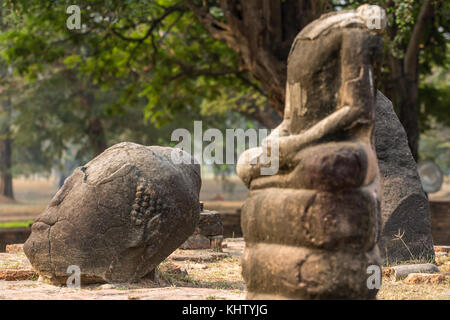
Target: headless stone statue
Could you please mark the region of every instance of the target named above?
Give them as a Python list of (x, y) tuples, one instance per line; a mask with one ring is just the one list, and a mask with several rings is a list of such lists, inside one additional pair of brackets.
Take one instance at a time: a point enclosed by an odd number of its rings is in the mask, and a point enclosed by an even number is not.
[(368, 10), (375, 7), (364, 5), (356, 10), (327, 14), (305, 27), (295, 39), (288, 60), (285, 117), (281, 125), (263, 143), (270, 153), (275, 151), (272, 146), (277, 146), (278, 173), (271, 175), (262, 175), (263, 161), (253, 161), (264, 152), (262, 148), (249, 149), (240, 157), (237, 167), (238, 174), (251, 191), (242, 209), (242, 225), (246, 246), (242, 261), (243, 274), (247, 287), (249, 299), (271, 298), (280, 299), (374, 299), (378, 289), (368, 287), (368, 266), (382, 264), (377, 243), (380, 232), (380, 181), (373, 136), (376, 93), (375, 80), (382, 51), (382, 41), (379, 30), (368, 28)]

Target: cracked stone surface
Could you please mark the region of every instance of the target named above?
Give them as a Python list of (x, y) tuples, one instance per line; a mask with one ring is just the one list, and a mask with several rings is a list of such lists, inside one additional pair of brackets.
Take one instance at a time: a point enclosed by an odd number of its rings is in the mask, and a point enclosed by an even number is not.
[(74, 265), (80, 267), (82, 282), (133, 282), (143, 278), (177, 248), (193, 233), (199, 218), (199, 193), (201, 185), (200, 168), (194, 164), (177, 164), (172, 161), (172, 152), (191, 159), (189, 155), (178, 149), (154, 146), (149, 147), (125, 142), (113, 146), (82, 167), (76, 169), (60, 189), (44, 212), (35, 220), (30, 237), (24, 245), (24, 251), (33, 266), (41, 276), (53, 283), (66, 283), (68, 266)]

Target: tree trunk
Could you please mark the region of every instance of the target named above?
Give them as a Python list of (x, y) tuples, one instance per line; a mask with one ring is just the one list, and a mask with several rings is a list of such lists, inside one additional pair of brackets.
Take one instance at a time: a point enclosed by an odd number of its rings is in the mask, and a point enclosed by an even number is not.
[(94, 152), (94, 156), (96, 156), (103, 152), (107, 148), (107, 144), (105, 136), (104, 129), (102, 122), (100, 118), (94, 118), (89, 120), (88, 126), (86, 131), (92, 151)]
[(215, 39), (226, 42), (239, 56), (241, 69), (250, 71), (255, 78), (259, 80), (267, 91), (270, 106), (282, 117), (284, 108), (287, 59), (291, 45), (295, 37), (302, 28), (328, 10), (332, 9), (330, 1), (291, 0), (287, 1), (261, 0), (218, 0), (227, 23), (218, 20), (211, 14), (205, 0), (201, 6), (198, 1), (186, 0), (187, 5), (194, 13), (205, 28)]
[(10, 130), (11, 120), (11, 102), (8, 98), (3, 104), (2, 112), (4, 116), (2, 123), (0, 123), (0, 195), (6, 197), (10, 199), (14, 199), (13, 186), (13, 179), (11, 171), (12, 167), (12, 142)]
[(14, 199), (13, 188), (13, 183), (11, 171), (12, 166), (11, 155), (12, 151), (11, 149), (12, 143), (11, 139), (8, 138), (0, 140), (0, 195), (6, 197), (10, 199)]
[[(287, 60), (290, 48), (295, 37), (302, 28), (322, 14), (333, 9), (332, 1), (290, 0), (283, 1), (271, 0), (218, 0), (221, 9), (225, 20), (219, 20), (211, 14), (208, 5), (209, 1), (186, 0), (186, 4), (193, 12), (207, 31), (216, 39), (227, 43), (239, 56), (241, 69), (249, 71), (263, 86), (267, 91), (270, 106), (282, 117), (284, 108)], [(421, 44), (426, 28), (434, 14), (434, 8), (431, 0), (424, 0), (421, 5), (421, 9), (413, 28), (404, 59), (396, 61), (390, 66), (395, 65), (397, 70), (391, 71), (390, 79), (382, 85), (387, 88), (386, 95), (394, 102), (397, 107), (399, 119), (405, 128), (413, 156), (417, 161), (418, 155), (419, 127), (418, 122), (418, 58)], [(389, 38), (394, 39), (397, 32), (397, 27), (394, 23), (388, 30)], [(395, 2), (391, 1), (386, 6), (393, 7)], [(253, 114), (252, 118), (263, 116)]]
[(399, 112), (399, 118), (405, 129), (408, 138), (410, 149), (415, 160), (418, 161), (419, 136), (420, 132), (419, 123), (418, 92), (419, 66), (419, 57), (421, 45), (423, 46), (424, 37), (426, 28), (432, 21), (434, 17), (434, 8), (431, 0), (424, 0), (421, 6), (420, 11), (414, 26), (403, 61), (403, 68), (404, 76), (401, 80), (401, 87), (405, 87), (405, 96), (399, 96), (398, 106)]
[(240, 113), (244, 116), (250, 119), (255, 120), (268, 129), (273, 129), (275, 128), (281, 123), (282, 119), (280, 115), (272, 108), (268, 105), (266, 105), (262, 108), (257, 108), (256, 110), (246, 111), (242, 111), (238, 112)]
[(107, 147), (107, 143), (104, 129), (102, 121), (100, 117), (90, 114), (94, 108), (95, 98), (93, 92), (85, 92), (89, 89), (84, 89), (83, 93), (80, 94), (81, 101), (86, 110), (87, 118), (87, 122), (85, 132), (88, 138), (89, 144), (94, 155), (96, 156), (103, 152)]
[(406, 76), (402, 79), (397, 80), (402, 83), (397, 89), (397, 97), (398, 117), (406, 132), (410, 149), (415, 160), (418, 161), (419, 135), (420, 130), (419, 127), (419, 122), (418, 115), (419, 117), (418, 102), (418, 84), (416, 80), (408, 79)]
[[(392, 56), (392, 53), (388, 53), (386, 58), (389, 65), (390, 71), (388, 83), (385, 84), (387, 97), (392, 100), (397, 108), (398, 117), (406, 132), (410, 149), (415, 160), (418, 161), (419, 155), (418, 151), (419, 147), (419, 137), (420, 133), (419, 122), (418, 90), (419, 68), (419, 59), (420, 49), (423, 45), (425, 30), (432, 20), (434, 16), (434, 8), (431, 0), (424, 0), (421, 5), (420, 11), (414, 26), (403, 58), (399, 59)], [(387, 33), (390, 39), (394, 39), (398, 31), (395, 24), (387, 29)], [(394, 3), (391, 1), (388, 5), (393, 7)]]

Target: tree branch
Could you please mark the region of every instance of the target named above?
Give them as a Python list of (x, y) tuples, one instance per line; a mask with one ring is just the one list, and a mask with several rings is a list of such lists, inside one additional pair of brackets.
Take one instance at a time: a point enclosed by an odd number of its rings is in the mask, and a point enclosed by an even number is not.
[(186, 69), (181, 72), (175, 75), (170, 78), (170, 81), (185, 77), (196, 78), (194, 77), (204, 76), (208, 76), (212, 77), (229, 75), (233, 74), (234, 75), (241, 73), (241, 71), (232, 69), (226, 70), (202, 70)]
[(423, 38), (428, 20), (432, 16), (434, 12), (433, 7), (431, 4), (431, 0), (425, 0), (421, 7), (419, 15), (414, 27), (408, 46), (405, 56), (404, 63), (404, 68), (405, 74), (409, 76), (415, 78), (417, 73), (417, 61), (420, 49), (419, 45)]
[(189, 9), (185, 7), (176, 6), (172, 6), (174, 7), (167, 7), (162, 15), (156, 19), (150, 21), (150, 25), (144, 36), (138, 38), (128, 37), (118, 32), (116, 28), (111, 28), (111, 31), (117, 36), (123, 40), (128, 41), (137, 42), (141, 42), (141, 43), (151, 36), (153, 32), (159, 25), (161, 23), (170, 15), (175, 12), (179, 12), (183, 13)]
[(262, 107), (256, 106), (248, 110), (237, 110), (237, 112), (248, 118), (252, 119), (257, 121), (264, 126), (269, 129), (273, 129), (277, 127), (281, 123), (282, 119), (273, 108), (266, 104)]
[(222, 41), (226, 43), (235, 50), (239, 48), (235, 38), (232, 31), (228, 25), (216, 19), (209, 11), (207, 7), (199, 7), (191, 0), (186, 0), (186, 4), (188, 8), (192, 11), (199, 20), (202, 25), (210, 34), (213, 38), (219, 41)]

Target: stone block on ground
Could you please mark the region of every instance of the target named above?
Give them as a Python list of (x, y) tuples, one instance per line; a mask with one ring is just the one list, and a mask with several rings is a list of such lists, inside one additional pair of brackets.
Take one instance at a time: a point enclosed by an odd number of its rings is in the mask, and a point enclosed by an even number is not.
[(210, 239), (209, 239), (205, 236), (200, 234), (196, 234), (191, 236), (181, 245), (180, 249), (189, 250), (206, 249), (210, 249), (211, 247)]
[(210, 248), (220, 252), (222, 248), (223, 234), (223, 227), (220, 214), (214, 211), (203, 210), (200, 214), (199, 222), (196, 227), (195, 231), (179, 248), (185, 250), (192, 249), (196, 250), (201, 249), (208, 249)]
[(0, 253), (0, 270), (18, 270), (16, 269), (25, 270), (32, 270), (32, 267), (29, 261), (25, 255), (20, 253)]
[(221, 217), (219, 213), (215, 211), (204, 210), (200, 214), (199, 222), (198, 222), (195, 233), (200, 234), (207, 236), (212, 236), (223, 235), (223, 225), (221, 219)]
[(416, 273), (410, 273), (404, 280), (405, 283), (414, 285), (417, 284), (439, 284), (443, 283), (448, 282), (450, 283), (450, 276), (447, 276), (442, 274), (438, 274)]
[(448, 253), (446, 254), (450, 253), (450, 246), (434, 246), (434, 247), (435, 252), (439, 252)]
[(23, 253), (23, 244), (9, 244), (11, 245), (6, 245), (6, 253)]
[(225, 258), (231, 257), (231, 255), (227, 253), (221, 252), (217, 252), (209, 249), (207, 250), (198, 250), (194, 251), (188, 250), (178, 250), (169, 256), (168, 260), (181, 261), (206, 262), (212, 262), (221, 260)]
[(428, 274), (435, 273), (439, 273), (439, 270), (436, 265), (432, 264), (413, 264), (409, 265), (401, 265), (392, 267), (393, 271), (394, 269), (395, 278), (397, 281), (405, 278), (410, 274), (414, 273), (415, 274), (421, 273)]
[[(33, 270), (28, 260), (23, 253), (24, 252), (18, 251), (20, 252), (4, 253), (0, 253), (0, 280), (10, 281), (31, 280), (37, 280), (38, 276), (37, 272)], [(16, 249), (21, 246), (14, 246), (10, 248)]]
[(15, 270), (8, 269), (6, 270), (0, 270), (0, 280), (11, 281), (29, 280), (36, 279), (38, 278), (38, 274), (36, 271), (30, 270), (19, 270), (21, 269)]

